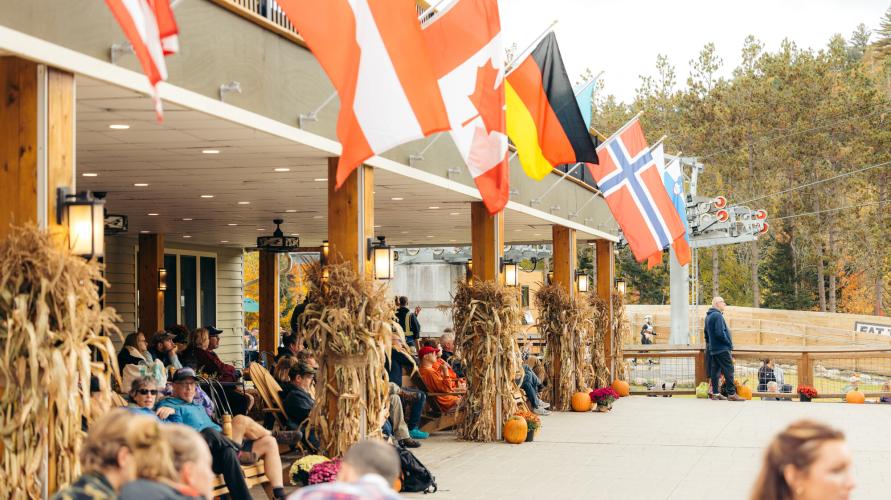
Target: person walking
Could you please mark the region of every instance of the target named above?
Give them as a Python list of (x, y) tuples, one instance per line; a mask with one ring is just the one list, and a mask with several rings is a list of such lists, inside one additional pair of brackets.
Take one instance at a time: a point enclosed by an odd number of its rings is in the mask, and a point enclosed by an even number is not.
[[(744, 401), (744, 399), (737, 395), (733, 377), (734, 373), (733, 359), (731, 353), (733, 349), (732, 339), (723, 314), (726, 304), (723, 298), (716, 296), (712, 302), (712, 306), (706, 314), (705, 327), (705, 335), (707, 340), (712, 391), (709, 399), (719, 400)], [(722, 373), (724, 377), (724, 391), (728, 396), (722, 395), (719, 385), (719, 381)]]

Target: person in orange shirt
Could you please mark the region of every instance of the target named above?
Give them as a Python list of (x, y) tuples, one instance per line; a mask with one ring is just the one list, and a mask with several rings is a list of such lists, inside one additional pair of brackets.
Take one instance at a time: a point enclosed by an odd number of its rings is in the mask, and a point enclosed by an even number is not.
[[(428, 391), (436, 393), (451, 393), (464, 390), (463, 382), (457, 378), (447, 363), (443, 362), (438, 363), (438, 349), (426, 345), (419, 350), (420, 364), (420, 375)], [(441, 409), (447, 412), (455, 408), (461, 400), (461, 396), (453, 395), (441, 395), (435, 397)]]

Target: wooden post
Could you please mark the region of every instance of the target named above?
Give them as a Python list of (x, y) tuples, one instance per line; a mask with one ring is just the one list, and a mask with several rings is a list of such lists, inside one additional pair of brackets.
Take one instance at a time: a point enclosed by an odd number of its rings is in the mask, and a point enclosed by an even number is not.
[(279, 345), (280, 318), (279, 289), (279, 270), (277, 253), (261, 250), (259, 257), (259, 348), (261, 352), (267, 352), (276, 353)]
[[(597, 293), (599, 297), (607, 302), (609, 315), (607, 324), (612, 325), (614, 320), (614, 314), (611, 295), (613, 290), (614, 263), (613, 244), (609, 240), (598, 239), (595, 244), (596, 246), (596, 281)], [(604, 357), (612, 378), (614, 375), (613, 344), (614, 340), (618, 343), (622, 339), (614, 339), (612, 329), (604, 336)]]
[(164, 267), (164, 234), (139, 234), (138, 241), (137, 268), (138, 280), (137, 287), (139, 295), (138, 312), (138, 329), (143, 332), (146, 338), (150, 338), (156, 332), (164, 329), (164, 299), (163, 292), (159, 290), (159, 275), (158, 270)]
[[(552, 229), (554, 283), (565, 290), (571, 299), (575, 296), (575, 273), (577, 256), (576, 251), (576, 230), (553, 224)], [(552, 381), (559, 381), (564, 375), (562, 368), (562, 360), (561, 353), (555, 349), (550, 349), (552, 358), (551, 363), (552, 368), (550, 376)], [(562, 408), (567, 403), (559, 399), (559, 383), (551, 383), (552, 397), (551, 402), (557, 408)], [(573, 370), (568, 376), (575, 375)], [(564, 339), (566, 343), (571, 339)]]
[(697, 352), (695, 359), (695, 386), (697, 386), (704, 381), (710, 383), (709, 376), (706, 369), (706, 358), (707, 354), (705, 348), (701, 347)]
[(503, 254), (504, 228), (503, 211), (491, 217), (483, 202), (471, 202), (472, 261), (473, 259), (472, 274), (474, 280), (485, 281), (501, 281), (501, 258)]
[(366, 166), (360, 166), (350, 175), (339, 189), (336, 188), (336, 175), (338, 158), (328, 158), (328, 224), (329, 260), (333, 263), (349, 262), (360, 275), (370, 276), (373, 264), (368, 260), (367, 249), (367, 240), (374, 237), (374, 208), (373, 191), (374, 183), (373, 168)]
[(798, 385), (808, 385), (813, 386), (814, 381), (813, 376), (813, 371), (812, 360), (809, 353), (802, 353), (799, 360), (798, 371)]

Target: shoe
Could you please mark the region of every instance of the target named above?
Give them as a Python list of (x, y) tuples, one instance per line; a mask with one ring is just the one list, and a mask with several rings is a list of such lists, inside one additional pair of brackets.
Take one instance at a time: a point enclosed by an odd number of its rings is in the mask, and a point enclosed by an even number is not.
[(421, 431), (422, 430), (415, 428), (417, 429), (411, 429), (409, 433), (411, 438), (416, 440), (419, 439), (424, 440), (422, 439), (426, 439), (429, 437), (429, 433)]
[(551, 414), (551, 412), (550, 411), (544, 408), (535, 408), (534, 410), (533, 408), (533, 413), (538, 414), (536, 415), (547, 416)]
[(301, 441), (303, 437), (303, 433), (299, 430), (287, 431), (282, 430), (272, 431), (273, 438), (274, 437), (278, 443), (289, 446), (295, 446)]
[(733, 394), (724, 399), (736, 402), (742, 401), (745, 401), (745, 399), (741, 397), (737, 394)]
[(418, 448), (422, 445), (415, 440), (411, 438), (405, 438), (407, 439), (400, 440), (399, 443), (402, 446), (406, 448)]
[(240, 451), (238, 454), (238, 460), (241, 465), (251, 465), (256, 464), (259, 459), (255, 452)]
[(720, 394), (710, 394), (709, 397), (709, 399), (714, 400), (727, 400), (728, 398)]
[(550, 405), (549, 403), (544, 401), (540, 401), (539, 403), (539, 407), (545, 409), (549, 409)]

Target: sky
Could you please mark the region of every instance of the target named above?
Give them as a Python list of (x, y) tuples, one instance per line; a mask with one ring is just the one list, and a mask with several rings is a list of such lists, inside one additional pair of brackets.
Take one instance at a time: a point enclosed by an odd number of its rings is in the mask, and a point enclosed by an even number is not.
[(554, 20), (559, 21), (554, 29), (570, 79), (574, 84), (587, 67), (596, 74), (603, 71), (604, 88), (601, 95), (612, 94), (627, 102), (631, 102), (640, 83), (639, 75), (654, 75), (657, 54), (665, 54), (675, 68), (678, 85), (684, 85), (689, 74), (689, 61), (696, 58), (705, 43), (713, 42), (723, 62), (721, 74), (727, 76), (740, 61), (740, 51), (747, 35), (753, 35), (764, 43), (766, 50), (776, 51), (784, 38), (789, 38), (800, 47), (824, 48), (833, 34), (841, 33), (847, 40), (858, 24), (863, 23), (873, 30), (878, 27), (880, 19), (891, 4), (891, 0), (642, 0), (499, 0), (505, 48), (516, 42), (519, 50), (523, 50)]

